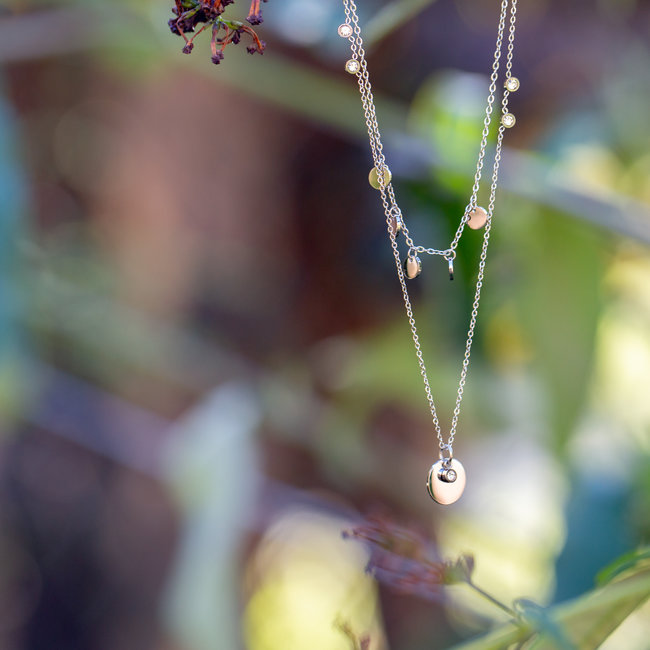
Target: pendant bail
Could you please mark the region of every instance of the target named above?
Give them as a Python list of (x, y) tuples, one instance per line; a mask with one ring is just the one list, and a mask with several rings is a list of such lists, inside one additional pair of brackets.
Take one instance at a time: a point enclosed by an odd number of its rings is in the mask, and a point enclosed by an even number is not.
[[(439, 455), (440, 461), (441, 459), (446, 466), (453, 460), (453, 448), (451, 444), (447, 443), (441, 443), (439, 450)], [(444, 453), (447, 452), (447, 454)]]

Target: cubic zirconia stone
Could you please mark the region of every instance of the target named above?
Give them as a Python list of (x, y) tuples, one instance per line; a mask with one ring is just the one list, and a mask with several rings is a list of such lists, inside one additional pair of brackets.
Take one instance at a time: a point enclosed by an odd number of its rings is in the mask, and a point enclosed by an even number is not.
[(505, 82), (504, 86), (508, 91), (512, 92), (516, 92), (520, 87), (520, 81), (515, 77), (509, 77)]
[(357, 74), (360, 68), (360, 65), (358, 61), (354, 59), (351, 59), (346, 62), (345, 67), (346, 71), (351, 74)]
[(506, 113), (502, 116), (501, 120), (502, 124), (507, 128), (511, 128), (515, 125), (516, 121), (516, 120), (515, 116), (511, 113)]
[(348, 24), (346, 23), (342, 23), (338, 28), (338, 33), (340, 37), (344, 38), (348, 38), (352, 35), (353, 31), (352, 27)]

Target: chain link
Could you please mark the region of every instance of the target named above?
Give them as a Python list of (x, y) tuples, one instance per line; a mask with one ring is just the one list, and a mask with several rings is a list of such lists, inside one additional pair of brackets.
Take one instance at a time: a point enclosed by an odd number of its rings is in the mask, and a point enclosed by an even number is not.
[[(477, 205), (493, 113), (502, 55), (504, 38), (509, 14), (506, 61), (506, 79), (511, 77), (516, 21), (517, 0), (501, 0), (494, 57), (477, 163), (470, 199), (453, 239), (447, 249), (429, 248), (416, 244), (410, 234), (405, 220), (397, 203), (391, 181), (385, 182), (383, 172), (388, 169), (385, 159), (369, 75), (355, 0), (343, 0), (346, 22), (353, 30), (349, 38), (352, 58), (358, 63), (357, 77), (373, 162), (377, 174), (380, 196), (384, 209), (399, 281), (412, 336), (419, 368), (438, 441), (441, 457), (453, 458), (453, 448), (468, 371), (485, 272), (502, 150), (505, 127), (502, 123), (498, 128), (489, 194), (488, 213), (479, 260), (477, 280), (458, 386), (455, 405), (448, 437), (444, 439), (424, 360), (421, 344), (401, 258), (396, 230), (393, 226), (393, 221), (400, 223), (402, 233), (410, 255), (417, 253), (442, 256), (449, 261), (453, 260), (470, 213)], [(509, 92), (506, 88), (503, 93), (501, 105), (503, 115), (507, 113)]]

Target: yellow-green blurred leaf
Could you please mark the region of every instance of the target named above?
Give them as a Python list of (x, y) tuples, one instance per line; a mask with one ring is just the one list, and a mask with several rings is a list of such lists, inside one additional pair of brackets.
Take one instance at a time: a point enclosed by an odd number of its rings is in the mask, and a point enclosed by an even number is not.
[[(600, 645), (627, 617), (650, 597), (650, 567), (645, 567), (626, 578), (596, 589), (573, 601), (546, 610), (548, 619), (562, 627), (570, 640), (578, 650), (592, 650)], [(526, 624), (519, 627), (512, 623), (502, 626), (478, 639), (456, 646), (453, 650), (505, 650), (515, 643), (520, 643), (522, 648), (541, 650), (557, 650), (556, 641), (540, 635), (534, 625)]]

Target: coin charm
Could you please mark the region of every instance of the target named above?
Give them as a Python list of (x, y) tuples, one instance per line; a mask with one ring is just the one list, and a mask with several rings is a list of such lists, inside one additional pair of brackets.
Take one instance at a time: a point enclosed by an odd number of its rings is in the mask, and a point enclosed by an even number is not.
[(467, 223), (470, 228), (476, 230), (480, 229), (487, 223), (488, 217), (488, 212), (483, 208), (478, 206), (469, 212), (468, 217)]
[(405, 274), (408, 279), (414, 279), (419, 276), (422, 270), (422, 265), (421, 261), (419, 257), (415, 255), (409, 255), (404, 262), (404, 266)]
[(391, 216), (389, 226), (389, 231), (391, 235), (395, 237), (401, 233), (404, 225), (401, 216)]
[[(370, 170), (368, 178), (370, 184), (374, 189), (381, 190), (378, 178), (379, 174), (376, 167), (374, 167)], [(386, 188), (390, 183), (392, 179), (392, 174), (388, 168), (389, 167), (384, 166), (383, 173), (383, 184)]]
[(463, 466), (456, 458), (450, 459), (442, 459), (436, 462), (431, 468), (428, 476), (427, 485), (428, 492), (432, 499), (438, 503), (444, 505), (448, 505), (457, 501), (462, 495), (465, 487), (466, 479), (466, 474)]

